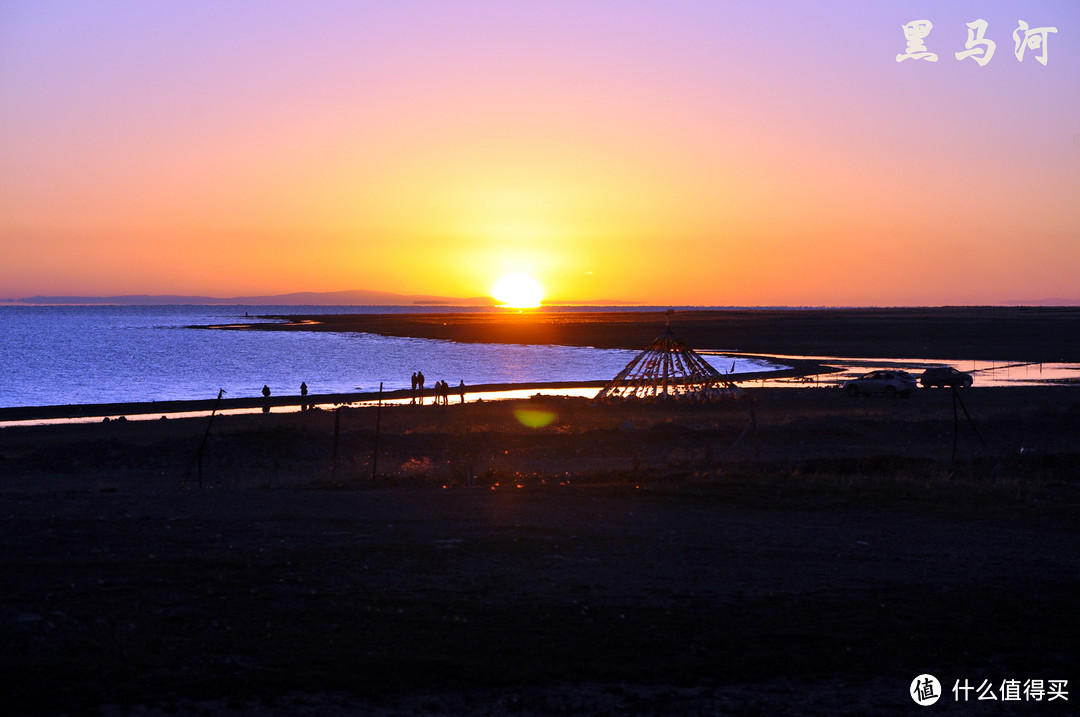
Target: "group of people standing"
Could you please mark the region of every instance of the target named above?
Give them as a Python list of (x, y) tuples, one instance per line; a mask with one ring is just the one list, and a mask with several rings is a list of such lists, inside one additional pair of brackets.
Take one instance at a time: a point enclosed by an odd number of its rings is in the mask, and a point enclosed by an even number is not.
[[(271, 395), (271, 390), (268, 385), (264, 385), (261, 392), (264, 399), (263, 412), (270, 413), (270, 406), (268, 400)], [(308, 387), (305, 381), (300, 384), (300, 396), (305, 399), (308, 394)], [(300, 410), (304, 411), (312, 409), (315, 407), (314, 403), (309, 403), (303, 400), (300, 405)]]
[[(412, 404), (423, 403), (425, 378), (422, 372), (418, 371), (413, 373), (411, 378)], [(434, 386), (435, 405), (449, 405), (449, 398), (450, 386), (445, 380), (439, 380)], [(270, 410), (269, 400), (271, 391), (268, 385), (263, 385), (262, 394), (264, 398), (263, 412), (267, 414)], [(463, 380), (459, 382), (458, 389), (461, 403), (465, 403), (465, 385)], [(302, 382), (300, 388), (300, 394), (303, 400), (308, 396), (308, 388), (306, 382)], [(301, 400), (301, 411), (313, 409), (316, 404)]]
[[(418, 401), (422, 406), (425, 377), (422, 372), (418, 371), (412, 374), (412, 381), (411, 385), (412, 395), (411, 403), (415, 405)], [(441, 380), (434, 385), (435, 405), (449, 405), (449, 394), (450, 388), (448, 382)], [(465, 402), (465, 385), (462, 379), (458, 386), (461, 403)]]

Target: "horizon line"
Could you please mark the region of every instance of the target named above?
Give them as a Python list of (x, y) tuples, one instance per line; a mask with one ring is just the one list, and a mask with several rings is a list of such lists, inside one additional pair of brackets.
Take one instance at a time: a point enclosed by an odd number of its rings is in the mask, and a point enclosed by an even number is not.
[[(378, 290), (354, 289), (322, 292), (306, 291), (259, 295), (220, 297), (192, 294), (44, 295), (16, 298), (0, 298), (0, 305), (50, 306), (282, 306), (431, 307), (482, 307), (494, 309), (509, 309), (490, 296), (457, 297), (428, 294), (403, 294)], [(538, 308), (577, 307), (623, 307), (646, 308), (680, 307), (730, 309), (817, 309), (896, 308), (994, 307), (1011, 308), (1038, 307), (1043, 308), (1080, 306), (1080, 299), (1068, 299), (1061, 297), (1049, 297), (1033, 301), (1022, 301), (926, 304), (699, 304), (653, 303), (620, 299), (553, 299), (542, 301)], [(355, 301), (318, 301), (319, 297), (345, 299), (351, 297), (367, 299)], [(294, 301), (302, 298), (314, 301)]]

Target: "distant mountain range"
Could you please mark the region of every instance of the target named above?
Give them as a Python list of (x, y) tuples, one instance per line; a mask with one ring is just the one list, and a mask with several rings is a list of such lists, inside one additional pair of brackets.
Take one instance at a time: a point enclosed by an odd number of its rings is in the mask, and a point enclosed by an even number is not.
[[(0, 299), (0, 304), (9, 303), (47, 305), (295, 305), (374, 306), (386, 305), (447, 306), (498, 306), (493, 297), (453, 297), (430, 295), (410, 295), (370, 290), (348, 290), (332, 292), (301, 292), (273, 295), (224, 297), (214, 297), (194, 295), (148, 295), (144, 294), (107, 296), (35, 296), (16, 299)], [(1054, 297), (1040, 300), (1000, 302), (999, 306), (1030, 306), (1035, 307), (1080, 306), (1080, 299)], [(549, 300), (542, 302), (548, 306), (636, 306), (638, 302), (619, 300), (595, 299), (582, 301)]]
[(463, 298), (428, 295), (406, 295), (389, 292), (365, 290), (351, 290), (332, 292), (302, 292), (274, 295), (226, 297), (214, 297), (191, 295), (148, 295), (90, 296), (34, 296), (14, 300), (15, 303), (36, 304), (115, 305), (218, 305), (445, 305), (494, 306), (496, 302), (490, 297), (477, 297)]
[(1003, 305), (1009, 306), (1041, 306), (1045, 307), (1064, 306), (1080, 306), (1080, 299), (1074, 299), (1056, 297), (1044, 299), (1038, 301), (1016, 302), (1010, 302)]
[[(383, 305), (452, 306), (496, 306), (497, 302), (491, 297), (470, 297), (466, 298), (429, 295), (409, 295), (370, 290), (349, 290), (333, 292), (302, 292), (273, 295), (226, 297), (214, 297), (194, 295), (148, 295), (144, 294), (108, 296), (35, 296), (17, 299), (0, 299), (0, 303), (11, 303), (45, 305), (294, 305), (377, 306)], [(634, 304), (630, 302), (607, 300), (582, 301), (545, 301), (547, 305), (620, 306)]]

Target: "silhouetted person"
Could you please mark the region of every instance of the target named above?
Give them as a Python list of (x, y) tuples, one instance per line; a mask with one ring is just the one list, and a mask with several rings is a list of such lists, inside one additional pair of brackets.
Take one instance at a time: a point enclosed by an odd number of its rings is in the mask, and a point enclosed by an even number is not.
[(411, 403), (414, 404), (416, 403), (416, 396), (418, 381), (418, 377), (417, 372), (413, 372), (411, 379)]
[(417, 371), (417, 382), (419, 402), (421, 406), (423, 402), (423, 396), (424, 384), (425, 378), (421, 371)]
[[(302, 382), (300, 388), (300, 394), (302, 397), (306, 397), (308, 393), (308, 388), (306, 382)], [(309, 409), (306, 401), (302, 401), (301, 406), (301, 411)]]
[(459, 389), (460, 400), (462, 404), (465, 402), (465, 385), (463, 381), (464, 380), (460, 380), (458, 389)]
[[(265, 400), (271, 396), (271, 392), (267, 384), (262, 389), (262, 394)], [(268, 402), (264, 402), (263, 411), (265, 413), (269, 413), (270, 409)]]

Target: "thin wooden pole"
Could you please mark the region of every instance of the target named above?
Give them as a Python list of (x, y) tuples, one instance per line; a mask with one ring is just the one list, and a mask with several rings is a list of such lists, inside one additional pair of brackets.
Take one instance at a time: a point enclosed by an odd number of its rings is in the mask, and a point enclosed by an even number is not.
[(380, 382), (376, 417), (375, 436), (372, 457), (372, 479), (376, 479), (377, 469), (377, 463), (378, 447), (380, 431), (381, 407), (381, 403), (383, 387), (383, 382)]
[(755, 400), (751, 397), (750, 400), (750, 410), (754, 444), (755, 455), (755, 459), (760, 465), (760, 446), (758, 438), (758, 426), (756, 416)]
[(977, 427), (966, 407), (959, 393), (955, 387), (953, 387), (955, 399), (959, 404), (973, 431), (979, 439), (984, 449), (988, 449), (989, 447), (984, 439), (979, 432)]
[(224, 389), (219, 389), (219, 393), (216, 400), (213, 408), (201, 443), (197, 455), (199, 488), (203, 489), (203, 479), (202, 464), (204, 448), (210, 432), (211, 427), (222, 397), (225, 392)]
[(951, 470), (955, 471), (955, 466), (957, 453), (959, 424), (958, 415), (958, 395), (956, 386), (951, 386), (953, 415), (953, 440), (951, 462)]
[(334, 433), (333, 440), (332, 479), (332, 483), (336, 483), (336, 479), (338, 462), (338, 453), (340, 426), (340, 422), (341, 406), (338, 406), (335, 410)]
[(474, 476), (471, 445), (471, 423), (467, 418), (464, 429), (463, 446), (465, 462), (466, 486), (472, 486), (474, 481)]

